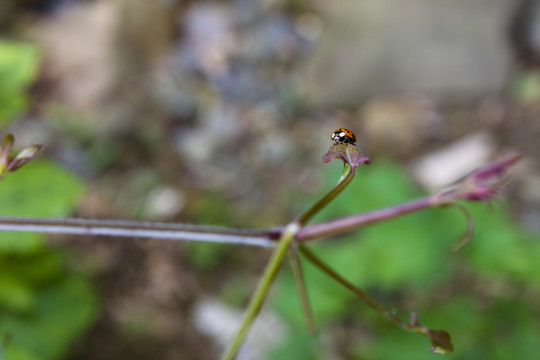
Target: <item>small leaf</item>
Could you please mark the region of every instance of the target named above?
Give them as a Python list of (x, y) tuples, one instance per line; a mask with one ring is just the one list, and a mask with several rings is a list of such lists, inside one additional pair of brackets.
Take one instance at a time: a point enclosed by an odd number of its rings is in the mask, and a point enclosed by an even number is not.
[(34, 145), (24, 149), (18, 153), (14, 159), (12, 160), (8, 166), (8, 171), (14, 171), (18, 169), (30, 161), (33, 160), (36, 155), (40, 150), (42, 146), (40, 145)]
[(429, 339), (433, 347), (428, 349), (430, 352), (438, 354), (444, 354), (451, 353), (454, 348), (452, 342), (451, 337), (447, 331), (443, 330), (433, 330), (426, 327), (420, 324), (416, 313), (412, 313), (411, 318), (410, 324), (408, 327), (409, 330), (416, 332), (425, 336)]
[(11, 156), (11, 150), (13, 146), (15, 141), (14, 136), (10, 133), (5, 134), (2, 142), (0, 146), (0, 179), (2, 179), (8, 172), (16, 170), (25, 164), (32, 160), (39, 151), (41, 149), (41, 145), (34, 145), (27, 148), (18, 153), (16, 156)]
[(429, 351), (439, 354), (445, 354), (449, 353), (453, 351), (453, 346), (450, 335), (446, 331), (442, 330), (429, 330), (427, 336), (435, 347), (429, 348)]

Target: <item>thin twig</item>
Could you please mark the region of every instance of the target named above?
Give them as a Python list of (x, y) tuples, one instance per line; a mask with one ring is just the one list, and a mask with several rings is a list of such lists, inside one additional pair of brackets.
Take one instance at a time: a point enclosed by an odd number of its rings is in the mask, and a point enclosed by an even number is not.
[(273, 233), (279, 232), (279, 228), (269, 229), (239, 229), (222, 227), (200, 226), (189, 224), (120, 220), (81, 219), (34, 218), (0, 217), (0, 231), (13, 231), (67, 234), (111, 236), (122, 237), (156, 238), (172, 240), (195, 241), (239, 244), (266, 247), (274, 247), (277, 243), (271, 239)]

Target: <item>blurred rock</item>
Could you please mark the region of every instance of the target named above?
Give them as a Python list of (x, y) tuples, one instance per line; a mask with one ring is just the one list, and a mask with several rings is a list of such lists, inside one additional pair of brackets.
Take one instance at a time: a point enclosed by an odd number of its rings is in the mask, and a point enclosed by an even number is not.
[(287, 161), (287, 157), (294, 153), (295, 150), (293, 145), (289, 139), (283, 136), (283, 134), (275, 130), (274, 132), (267, 134), (258, 141), (255, 145), (255, 149), (254, 160), (260, 163), (269, 164), (282, 164)]
[(148, 218), (155, 220), (164, 220), (172, 218), (175, 215), (183, 208), (185, 201), (185, 195), (173, 187), (162, 186), (152, 190), (148, 196), (147, 201), (147, 205), (145, 209), (145, 212)]
[(219, 152), (220, 147), (225, 146), (236, 138), (240, 133), (241, 129), (239, 109), (233, 104), (221, 101), (206, 104), (200, 117), (199, 127), (189, 130), (182, 130), (177, 133), (175, 137), (175, 145), (180, 155), (185, 158), (193, 162), (207, 161), (212, 156)]
[(537, 68), (540, 64), (540, 1), (536, 0), (519, 0), (520, 5), (517, 10), (514, 18), (511, 24), (511, 36), (512, 44), (518, 60), (523, 67), (533, 67)]
[(116, 1), (98, 1), (94, 2), (83, 3), (63, 8), (49, 17), (43, 18), (30, 30), (31, 35), (44, 50), (44, 56), (46, 76), (57, 84), (56, 89), (57, 99), (66, 105), (79, 110), (88, 110), (93, 108), (101, 101), (109, 95), (114, 80), (113, 53), (113, 40), (118, 7)]
[(10, 20), (13, 16), (13, 13), (15, 8), (14, 1), (12, 0), (6, 0), (8, 1), (4, 1), (0, 2), (0, 27), (4, 27), (9, 25), (10, 21)]
[(128, 91), (133, 91), (132, 86), (142, 87), (146, 86), (147, 73), (155, 63), (169, 48), (178, 34), (177, 27), (178, 18), (182, 16), (185, 7), (190, 1), (144, 1), (122, 0), (104, 0), (119, 3), (119, 9), (114, 42), (115, 50), (117, 57), (116, 71), (120, 73), (120, 77)]
[(520, 220), (526, 229), (536, 234), (540, 234), (540, 165), (537, 158), (526, 153), (526, 156), (517, 163), (512, 172), (512, 187), (516, 190), (519, 197), (520, 205)]
[[(232, 338), (240, 324), (242, 317), (242, 312), (235, 309), (232, 309), (215, 300), (207, 299), (198, 302), (195, 307), (192, 317), (196, 327), (202, 332), (210, 336), (224, 349)], [(287, 337), (286, 327), (276, 316), (263, 311), (258, 315), (251, 328), (246, 340), (235, 359), (241, 360), (262, 359), (265, 352)]]
[[(243, 37), (240, 51), (244, 57), (248, 58), (253, 61), (261, 61), (275, 59), (285, 61), (293, 58), (298, 51), (302, 43), (298, 32), (303, 29), (307, 32), (317, 30), (307, 29), (310, 19), (302, 23), (306, 25), (305, 28), (298, 27), (287, 14), (278, 12), (268, 12), (264, 17), (260, 17), (257, 21), (247, 25), (250, 30), (249, 36)], [(311, 27), (316, 26), (315, 20), (312, 19)]]
[(200, 71), (206, 73), (208, 77), (221, 76), (225, 71), (228, 66), (228, 62), (236, 46), (237, 39), (233, 31), (232, 22), (232, 18), (228, 7), (215, 3), (205, 2), (194, 4), (186, 14), (184, 30), (187, 44), (192, 50)]
[[(228, 102), (253, 104), (268, 101), (287, 101), (289, 96), (294, 97), (290, 88), (290, 73), (287, 67), (296, 61), (299, 55), (306, 51), (310, 43), (309, 36), (315, 37), (317, 30), (317, 17), (305, 17), (300, 27), (292, 17), (283, 12), (266, 9), (257, 2), (238, 1), (229, 3), (205, 2), (196, 2), (187, 8), (180, 29), (183, 36), (168, 53), (163, 63), (164, 67), (156, 77), (155, 85), (167, 84), (166, 91), (154, 91), (159, 101), (167, 106), (177, 116), (185, 113), (180, 106), (185, 105), (193, 110), (205, 106), (200, 102), (207, 101), (209, 96), (216, 96)], [(177, 106), (173, 101), (176, 95), (179, 99)], [(308, 35), (299, 34), (301, 30)]]
[(540, 205), (540, 174), (539, 165), (537, 159), (532, 158), (527, 156), (520, 161), (518, 169), (519, 169), (519, 180), (522, 184), (519, 189), (521, 197), (526, 200)]
[(388, 0), (357, 0), (342, 2), (321, 2), (325, 26), (319, 47), (307, 64), (304, 79), (305, 90), (314, 102), (326, 104), (354, 104), (368, 95), (391, 92), (427, 92), (445, 95), (473, 96), (498, 92), (505, 88), (511, 65), (511, 54), (506, 34), (508, 25), (518, 3), (513, 0), (478, 0), (473, 2), (466, 0), (443, 1), (423, 0), (410, 0), (398, 3)]
[(417, 160), (413, 165), (413, 173), (416, 179), (425, 187), (429, 189), (434, 189), (449, 185), (460, 178), (477, 168), (488, 163), (495, 150), (493, 140), (487, 133), (479, 132), (465, 137), (443, 148), (436, 152), (430, 153)]
[(380, 149), (385, 152), (396, 152), (400, 154), (410, 153), (427, 138), (439, 135), (442, 130), (441, 117), (438, 113), (434, 102), (420, 97), (380, 97), (367, 102), (361, 111), (362, 137), (367, 147), (372, 151)]

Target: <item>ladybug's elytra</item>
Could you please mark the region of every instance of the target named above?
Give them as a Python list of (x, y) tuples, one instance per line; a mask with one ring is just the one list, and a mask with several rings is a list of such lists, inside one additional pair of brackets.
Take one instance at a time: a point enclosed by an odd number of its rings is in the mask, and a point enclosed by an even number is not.
[(331, 138), (332, 140), (337, 142), (344, 143), (355, 144), (356, 140), (356, 137), (354, 133), (350, 130), (346, 128), (339, 128), (332, 133)]

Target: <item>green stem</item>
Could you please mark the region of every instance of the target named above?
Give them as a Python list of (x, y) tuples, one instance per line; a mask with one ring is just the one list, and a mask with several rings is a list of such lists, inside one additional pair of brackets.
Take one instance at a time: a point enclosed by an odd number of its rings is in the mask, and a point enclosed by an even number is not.
[(366, 293), (351, 283), (336, 272), (318, 257), (305, 245), (300, 245), (299, 248), (302, 254), (315, 266), (324, 273), (352, 292), (362, 301), (367, 305), (384, 316), (400, 326), (408, 330), (412, 330), (413, 327), (409, 324), (403, 321), (393, 314), (387, 309), (376, 301)]
[(453, 351), (453, 347), (450, 335), (445, 330), (433, 330), (420, 324), (417, 320), (414, 313), (410, 324), (402, 320), (372, 298), (366, 293), (348, 281), (336, 272), (320, 259), (304, 245), (299, 245), (300, 252), (321, 271), (355, 294), (358, 298), (371, 308), (401, 327), (405, 330), (419, 334), (429, 339), (434, 347), (429, 350), (435, 353), (448, 353)]
[(317, 213), (329, 203), (338, 195), (343, 191), (353, 178), (355, 173), (355, 168), (350, 166), (347, 162), (344, 162), (344, 166), (343, 170), (342, 175), (335, 187), (316, 203), (305, 212), (298, 217), (297, 221), (300, 225), (304, 225)]
[(299, 298), (300, 304), (304, 318), (307, 330), (310, 334), (314, 336), (316, 334), (316, 330), (314, 322), (314, 319), (307, 292), (301, 265), (300, 260), (298, 254), (298, 247), (296, 243), (292, 243), (290, 247), (289, 255), (290, 255), (291, 266), (296, 287)]
[(245, 339), (248, 331), (260, 310), (285, 255), (289, 247), (300, 227), (297, 222), (293, 222), (286, 227), (276, 246), (254, 293), (251, 298), (238, 331), (220, 359), (223, 360), (232, 360), (237, 353)]
[(474, 231), (474, 220), (471, 214), (468, 209), (461, 204), (457, 203), (452, 203), (447, 206), (452, 206), (458, 209), (465, 217), (467, 222), (466, 225), (466, 230), (459, 240), (452, 245), (450, 249), (453, 253), (458, 251), (469, 242), (471, 238)]
[[(304, 213), (296, 220), (286, 226), (277, 244), (260, 281), (251, 299), (245, 312), (239, 329), (223, 354), (220, 360), (232, 360), (245, 340), (249, 329), (254, 321), (262, 306), (265, 298), (281, 264), (286, 252), (300, 230), (311, 218), (338, 195), (351, 181), (355, 173), (355, 167), (351, 167), (348, 163), (344, 162), (344, 166), (342, 175), (335, 187), (321, 199)], [(299, 284), (300, 299), (301, 303), (308, 300), (305, 296), (305, 288), (300, 274), (295, 272), (300, 270), (295, 268), (294, 259), (293, 257), (293, 271), (297, 280), (297, 287)], [(308, 328), (314, 328), (312, 319), (308, 317), (306, 321)], [(310, 310), (309, 303), (307, 306), (303, 306), (304, 312)]]

